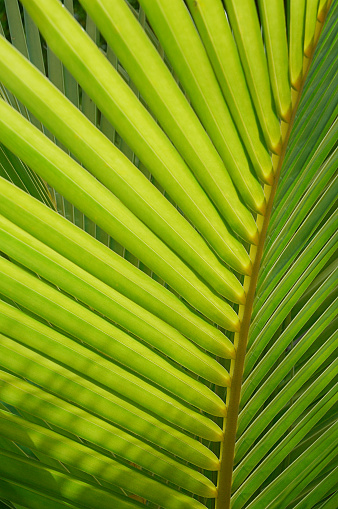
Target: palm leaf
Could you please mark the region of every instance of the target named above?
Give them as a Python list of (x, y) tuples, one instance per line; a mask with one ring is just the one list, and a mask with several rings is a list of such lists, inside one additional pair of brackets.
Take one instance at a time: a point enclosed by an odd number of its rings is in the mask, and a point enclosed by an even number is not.
[(25, 508), (98, 507), (188, 509), (334, 508), (336, 504), (337, 305), (337, 209), (337, 1), (237, 1), (143, 0), (136, 2), (97, 0), (61, 3), (57, 0), (6, 0), (3, 10), (5, 23), (0, 36), (0, 251), (0, 507)]

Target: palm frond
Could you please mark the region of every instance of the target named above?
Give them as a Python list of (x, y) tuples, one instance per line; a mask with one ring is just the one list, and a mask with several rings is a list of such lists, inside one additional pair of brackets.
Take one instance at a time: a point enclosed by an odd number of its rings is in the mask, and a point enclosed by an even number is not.
[(186, 509), (334, 508), (336, 503), (337, 305), (337, 54), (337, 1), (273, 0), (148, 1), (100, 0), (63, 1), (53, 0), (5, 0), (4, 10), (8, 24), (0, 35), (0, 491), (1, 507), (39, 509), (46, 507)]

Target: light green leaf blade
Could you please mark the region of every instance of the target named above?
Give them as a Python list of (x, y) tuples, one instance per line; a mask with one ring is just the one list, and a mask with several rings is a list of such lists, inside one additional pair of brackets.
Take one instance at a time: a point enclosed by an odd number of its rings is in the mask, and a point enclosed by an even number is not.
[[(75, 21), (57, 1), (51, 0), (42, 9), (38, 2), (33, 5), (31, 1), (26, 5), (36, 22), (46, 28), (44, 35), (53, 48), (72, 71), (79, 82), (87, 91), (105, 115), (117, 128), (122, 136), (152, 173), (189, 217), (200, 224), (199, 228), (208, 236), (208, 231), (221, 222), (214, 215), (214, 222), (206, 228), (201, 211), (197, 211), (198, 206), (197, 197), (212, 211), (212, 207), (208, 206), (202, 190), (169, 141), (129, 88), (92, 41), (88, 38)], [(256, 228), (251, 215), (239, 200), (226, 172), (223, 176), (229, 186), (224, 190), (226, 199), (222, 201), (221, 211), (226, 210), (226, 219), (234, 230), (249, 241), (255, 239)], [(74, 36), (69, 40), (61, 36), (61, 28)], [(84, 71), (82, 61), (88, 62), (88, 68)], [(78, 150), (77, 157), (82, 158), (82, 152)], [(133, 112), (131, 117), (128, 111)]]
[[(189, 0), (188, 5), (195, 22), (227, 103), (246, 148), (249, 154), (257, 176), (265, 183), (272, 184), (273, 180), (272, 167), (272, 162), (266, 147), (261, 139), (261, 134), (245, 79), (240, 60), (222, 4), (220, 0), (213, 0), (205, 4)], [(248, 184), (253, 186), (257, 185), (248, 177)]]
[(292, 87), (296, 90), (299, 90), (303, 75), (303, 63), (304, 41), (306, 7), (306, 0), (296, 0), (290, 3), (290, 19), (289, 42), (289, 57), (290, 79)]
[[(125, 206), (129, 208), (157, 234), (175, 249), (177, 250), (180, 243), (185, 242), (185, 247), (179, 252), (185, 257), (189, 257), (189, 263), (193, 263), (197, 269), (200, 265), (195, 257), (207, 256), (206, 265), (213, 266), (236, 285), (236, 281), (232, 274), (225, 268), (213, 254), (203, 240), (181, 215), (119, 151), (88, 121), (60, 94), (52, 87), (18, 54), (11, 54), (10, 60), (16, 57), (21, 64), (30, 76), (40, 90), (39, 98), (34, 94), (30, 96), (34, 103), (38, 102), (40, 107), (39, 111), (45, 111), (50, 118), (51, 111), (47, 98), (42, 103), (41, 77), (45, 86), (46, 95), (53, 93), (53, 108), (59, 102), (59, 110), (70, 116), (67, 123), (57, 114), (53, 121), (64, 133), (68, 132), (76, 147), (73, 151), (78, 150), (83, 153), (87, 153), (88, 158), (92, 160), (93, 164), (92, 170), (95, 176), (101, 180), (104, 185), (120, 198)], [(234, 260), (244, 254), (247, 265), (243, 271), (250, 271), (250, 261), (242, 245), (240, 249), (234, 249), (223, 242), (225, 257)], [(20, 139), (24, 139), (24, 132), (33, 132), (31, 127), (24, 123), (20, 116), (16, 116), (16, 121), (20, 124)], [(7, 113), (11, 118), (13, 123), (15, 113), (7, 109)], [(42, 142), (42, 137), (36, 132), (36, 142)], [(71, 167), (76, 165), (75, 161), (63, 164)], [(8, 58), (11, 52), (10, 45), (4, 44), (8, 51)], [(57, 188), (54, 181), (49, 179), (49, 184)], [(71, 118), (73, 118), (73, 127), (76, 131), (71, 129)], [(44, 145), (48, 147), (48, 140), (44, 140)], [(7, 144), (11, 141), (11, 137), (7, 137)], [(50, 151), (55, 150), (50, 143)], [(59, 187), (59, 192), (67, 197)], [(72, 199), (68, 194), (68, 198), (71, 203)], [(78, 140), (84, 135), (84, 140)], [(16, 80), (14, 86), (19, 84)], [(20, 93), (18, 88), (15, 93)], [(64, 155), (59, 155), (65, 159)]]
[[(181, 279), (180, 291), (186, 293), (188, 280), (193, 279), (192, 287), (204, 287), (206, 292), (212, 294), (198, 277), (128, 209), (111, 193), (93, 177), (25, 120), (11, 108), (4, 103), (0, 103), (3, 112), (1, 128), (1, 138), (28, 161), (34, 165), (35, 170), (41, 174), (65, 196), (82, 210), (106, 231), (116, 238), (132, 252), (141, 259), (165, 280), (178, 290), (177, 282)], [(228, 297), (236, 293), (235, 300), (242, 303), (245, 298), (245, 293), (237, 278), (220, 263), (215, 269), (208, 261), (204, 266), (215, 275), (215, 284), (221, 294), (226, 293)], [(224, 303), (223, 308), (228, 310), (229, 323), (237, 318), (231, 307)], [(164, 252), (166, 252), (168, 261), (166, 268), (163, 262)], [(199, 258), (199, 254), (190, 245), (190, 251)], [(139, 249), (147, 244), (148, 257), (144, 257), (145, 248)], [(13, 130), (13, 121), (15, 121), (18, 130)], [(177, 278), (176, 273), (181, 271), (181, 275)], [(178, 238), (184, 242), (183, 237)]]
[(308, 0), (306, 6), (305, 30), (304, 37), (304, 52), (307, 57), (310, 57), (314, 44), (315, 31), (316, 27), (317, 16), (319, 4), (319, 0)]
[[(163, 319), (180, 330), (184, 334), (193, 339), (197, 336), (208, 343), (214, 341), (223, 341), (223, 334), (213, 327), (199, 316), (191, 312), (179, 299), (118, 255), (57, 214), (30, 197), (14, 186), (4, 180), (0, 180), (0, 190), (2, 198), (0, 202), (1, 213), (6, 217), (58, 252), (98, 278)], [(212, 314), (221, 325), (225, 324), (223, 313), (217, 311)]]
[[(1, 283), (1, 292), (11, 297), (12, 299), (79, 340), (88, 346), (97, 350), (107, 356), (113, 361), (159, 385), (175, 395), (213, 415), (224, 415), (225, 409), (224, 402), (210, 390), (181, 371), (173, 366), (166, 360), (118, 328), (43, 282), (1, 257), (0, 261)], [(225, 381), (229, 383), (228, 376)]]
[(291, 90), (289, 78), (289, 70), (286, 25), (284, 7), (282, 0), (260, 0), (259, 7), (262, 20), (267, 57), (268, 61), (269, 75), (273, 93), (274, 100), (279, 117), (288, 123), (290, 121), (292, 109)]
[[(237, 131), (223, 97), (210, 63), (184, 3), (180, 0), (176, 0), (170, 4), (161, 0), (154, 2), (142, 0), (141, 4), (149, 18), (152, 25), (183, 85), (189, 96), (190, 100), (202, 123), (223, 160), (225, 166), (245, 203), (254, 211), (264, 215), (265, 208), (265, 199), (261, 187), (251, 174), (249, 162), (245, 156)], [(209, 193), (220, 210), (225, 208), (224, 198), (232, 187), (226, 171), (218, 173), (217, 180), (223, 185), (218, 185), (218, 189), (211, 189)], [(236, 229), (243, 239), (243, 233)], [(235, 189), (231, 192), (235, 197)]]
[[(203, 1), (147, 2), (147, 12), (135, 1), (82, 0), (88, 11), (72, 0), (24, 0), (30, 13), (16, 0), (11, 0), (7, 14), (0, 5), (1, 32), (18, 50), (0, 37), (2, 56), (0, 64), (1, 131), (7, 142), (0, 181), (0, 369), (4, 383), (0, 389), (0, 457), (0, 507), (14, 509), (50, 507), (140, 507), (177, 509), (292, 508), (299, 506), (335, 507), (333, 473), (337, 464), (333, 434), (336, 424), (337, 267), (336, 248), (337, 70), (337, 1), (309, 1), (304, 8), (300, 53), (303, 67), (298, 91), (292, 90), (293, 109), (290, 115), (286, 29), (292, 34), (292, 2), (239, 2)], [(248, 209), (257, 179), (248, 175), (227, 190), (228, 200), (215, 203), (224, 170), (218, 127), (224, 126), (223, 139), (232, 153), (242, 154), (237, 163), (243, 177), (249, 167), (265, 184), (266, 211), (255, 218)], [(272, 154), (274, 180), (263, 134), (268, 119), (282, 131), (281, 155)], [(45, 180), (59, 213), (42, 203)], [(247, 186), (250, 194), (241, 203), (233, 190)], [(221, 295), (226, 281), (234, 303), (230, 307)], [(202, 115), (213, 110), (220, 122), (203, 122)], [(254, 96), (260, 96), (269, 114), (265, 118)], [(257, 74), (253, 84), (266, 83), (256, 94), (249, 73)], [(210, 83), (200, 92), (190, 93), (194, 84)], [(309, 39), (308, 56), (303, 56), (305, 38)], [(223, 326), (235, 332), (225, 339)], [(33, 21), (35, 16), (48, 45)], [(243, 121), (249, 109), (252, 123)], [(226, 107), (229, 129), (224, 125)]]
[[(222, 367), (188, 341), (172, 327), (166, 325), (159, 319), (111, 288), (82, 270), (72, 263), (29, 235), (2, 216), (0, 216), (0, 235), (3, 252), (13, 259), (20, 263), (74, 297), (97, 311), (154, 346), (180, 364), (206, 378), (214, 371), (216, 376), (214, 383), (223, 382), (226, 375)], [(223, 356), (229, 357), (235, 354), (232, 343), (224, 337), (223, 348)], [(216, 371), (220, 376), (219, 380)]]
[(282, 142), (279, 122), (273, 107), (273, 103), (270, 85), (269, 81), (268, 68), (256, 10), (253, 0), (225, 0), (226, 9), (232, 28), (241, 59), (246, 78), (265, 139), (269, 147), (274, 153), (280, 154)]
[(297, 509), (310, 509), (315, 504), (321, 501), (326, 495), (328, 491), (335, 488), (337, 484), (338, 467), (336, 467), (312, 490), (308, 493), (309, 494), (294, 507)]
[[(189, 437), (171, 427), (171, 423), (212, 441), (222, 440), (222, 432), (214, 422), (186, 407), (142, 381), (137, 381), (136, 377), (129, 376), (129, 382), (123, 370), (116, 368), (94, 352), (87, 351), (84, 347), (73, 342), (68, 338), (38, 322), (2, 302), (0, 315), (2, 330), (7, 334), (12, 334), (13, 340), (2, 335), (2, 351), (4, 355), (1, 365), (4, 369), (9, 370), (19, 376), (23, 376), (28, 359), (34, 368), (29, 377), (31, 381), (58, 396), (73, 402), (82, 408), (129, 431), (185, 460), (211, 470), (218, 470), (218, 464), (213, 453)], [(139, 399), (142, 394), (142, 409), (137, 403)], [(66, 356), (73, 352), (71, 362)], [(52, 352), (54, 357), (53, 361), (48, 358)], [(163, 415), (166, 423), (160, 421)]]
[[(13, 389), (5, 387), (7, 383), (16, 387), (17, 396), (21, 396), (26, 400), (23, 404), (18, 397), (14, 403), (18, 409), (24, 408), (33, 415), (39, 406), (39, 416), (47, 422), (59, 426), (63, 429), (104, 448), (106, 454), (112, 453), (131, 462), (144, 467), (150, 471), (168, 479), (175, 484), (185, 486), (185, 480), (189, 479), (189, 491), (195, 492), (203, 496), (210, 497), (215, 496), (215, 488), (209, 480), (194, 470), (174, 460), (123, 431), (111, 425), (107, 426), (104, 422), (61, 400), (19, 381), (12, 377), (1, 374), (2, 396), (7, 402), (11, 400)], [(51, 449), (51, 457), (69, 464), (97, 477), (101, 477), (106, 481), (115, 484), (121, 476), (133, 476), (133, 471), (129, 471), (119, 462), (100, 454), (95, 454), (90, 445), (83, 446), (74, 441), (43, 428), (29, 423), (25, 424), (25, 419), (16, 419), (9, 414), (2, 412), (0, 416), (0, 428), (4, 436), (34, 450), (42, 452)], [(150, 485), (143, 488), (153, 491), (162, 489), (149, 481)], [(81, 457), (85, 457), (88, 461), (81, 465)], [(128, 489), (130, 480), (126, 482), (123, 488)], [(25, 438), (25, 426), (27, 432), (29, 436)], [(136, 470), (136, 483), (138, 475)]]

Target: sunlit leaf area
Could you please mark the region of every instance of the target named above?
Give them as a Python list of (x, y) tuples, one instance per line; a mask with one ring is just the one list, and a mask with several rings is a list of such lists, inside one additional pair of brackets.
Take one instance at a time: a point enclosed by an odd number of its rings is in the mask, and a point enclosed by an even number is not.
[(337, 482), (337, 220), (338, 0), (0, 0), (0, 509), (337, 509)]

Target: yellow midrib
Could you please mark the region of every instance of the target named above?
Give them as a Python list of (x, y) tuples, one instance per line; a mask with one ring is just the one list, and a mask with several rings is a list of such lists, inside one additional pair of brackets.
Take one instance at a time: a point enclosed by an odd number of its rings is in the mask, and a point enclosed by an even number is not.
[(216, 499), (216, 509), (230, 509), (232, 477), (238, 414), (245, 357), (252, 311), (258, 277), (266, 236), (278, 183), (280, 172), (283, 164), (287, 146), (304, 85), (319, 37), (325, 23), (326, 15), (322, 22), (317, 21), (315, 40), (310, 58), (304, 56), (303, 69), (303, 78), (299, 91), (292, 90), (292, 113), (289, 125), (282, 121), (281, 125), (283, 144), (280, 156), (273, 155), (273, 162), (275, 178), (272, 186), (263, 186), (267, 202), (267, 206), (265, 216), (258, 215), (257, 222), (259, 234), (259, 242), (257, 246), (250, 246), (250, 257), (253, 267), (251, 276), (246, 276), (244, 280), (244, 289), (247, 295), (246, 304), (239, 307), (239, 317), (241, 321), (241, 329), (235, 336), (236, 359), (231, 361), (230, 373), (232, 384), (227, 394), (227, 416), (224, 420), (224, 440), (222, 444), (220, 456), (221, 466), (218, 477), (218, 495)]

